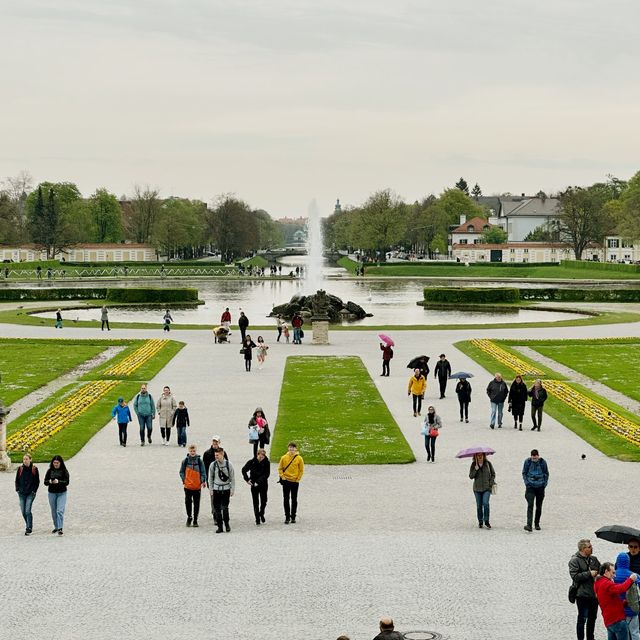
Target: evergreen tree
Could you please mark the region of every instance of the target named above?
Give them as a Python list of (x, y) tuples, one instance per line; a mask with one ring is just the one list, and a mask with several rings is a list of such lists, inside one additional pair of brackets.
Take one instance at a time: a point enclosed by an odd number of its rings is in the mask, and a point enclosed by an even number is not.
[(482, 192), (480, 187), (478, 183), (476, 182), (471, 192), (471, 194), (477, 202), (478, 198), (482, 196)]
[(468, 196), (469, 195), (469, 191), (468, 184), (462, 176), (459, 181), (455, 184), (455, 187), (461, 191), (466, 195)]

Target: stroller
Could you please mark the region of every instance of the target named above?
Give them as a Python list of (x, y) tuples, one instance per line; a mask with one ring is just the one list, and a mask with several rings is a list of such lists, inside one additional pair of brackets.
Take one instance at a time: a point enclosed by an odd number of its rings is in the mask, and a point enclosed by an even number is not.
[(227, 343), (229, 340), (228, 335), (229, 337), (230, 332), (228, 328), (224, 326), (219, 326), (213, 329), (214, 337), (214, 343)]

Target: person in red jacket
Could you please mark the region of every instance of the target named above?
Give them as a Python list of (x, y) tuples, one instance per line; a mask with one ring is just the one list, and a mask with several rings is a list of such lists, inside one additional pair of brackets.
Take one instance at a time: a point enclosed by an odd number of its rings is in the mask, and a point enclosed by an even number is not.
[(620, 598), (631, 586), (637, 579), (637, 574), (633, 573), (621, 584), (614, 584), (613, 579), (615, 575), (614, 563), (605, 562), (600, 566), (599, 575), (594, 584), (594, 591), (601, 609), (604, 623), (608, 633), (608, 640), (628, 640), (629, 634), (627, 626), (624, 608), (624, 600)]

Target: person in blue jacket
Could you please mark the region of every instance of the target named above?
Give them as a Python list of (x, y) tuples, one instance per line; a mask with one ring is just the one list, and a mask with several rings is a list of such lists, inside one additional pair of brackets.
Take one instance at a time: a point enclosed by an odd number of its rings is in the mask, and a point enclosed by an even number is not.
[(117, 403), (112, 410), (111, 414), (114, 419), (115, 417), (119, 430), (119, 440), (120, 446), (126, 447), (127, 439), (127, 429), (128, 425), (132, 420), (131, 412), (126, 402), (123, 397), (119, 397)]
[[(630, 555), (626, 552), (620, 552), (616, 558), (614, 579), (613, 580), (615, 584), (619, 584), (624, 583), (629, 576), (633, 573), (630, 568)], [(627, 606), (625, 601), (624, 611), (630, 640), (640, 640), (640, 627), (638, 613)], [(633, 584), (630, 589), (638, 589), (637, 585)], [(626, 600), (626, 594), (620, 598)]]
[[(549, 475), (548, 467), (546, 462), (539, 454), (536, 448), (531, 451), (531, 456), (524, 461), (522, 473), (523, 480), (526, 488), (525, 495), (527, 503), (527, 523), (524, 527), (524, 530), (531, 532), (533, 523), (536, 530), (540, 530), (540, 521), (542, 509), (542, 505), (545, 495), (545, 489), (548, 483)], [(535, 500), (535, 518), (533, 513), (534, 507)]]

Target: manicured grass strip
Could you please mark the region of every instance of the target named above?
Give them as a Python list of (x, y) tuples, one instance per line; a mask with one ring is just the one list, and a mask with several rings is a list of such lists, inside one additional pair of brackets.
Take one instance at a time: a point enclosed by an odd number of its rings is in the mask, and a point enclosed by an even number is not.
[(354, 276), (357, 270), (361, 267), (360, 263), (356, 262), (345, 256), (343, 256), (337, 260), (337, 265), (345, 269)]
[(8, 405), (66, 373), (105, 350), (110, 345), (78, 341), (72, 342), (54, 340), (48, 341), (39, 341), (35, 344), (24, 340), (0, 339), (0, 373), (2, 377), (0, 397)]
[(410, 447), (388, 409), (359, 357), (292, 356), (287, 359), (281, 391), (277, 422), (272, 443), (272, 456), (275, 461), (285, 452), (289, 441), (295, 441), (306, 463), (332, 465), (355, 464), (381, 464), (414, 462), (415, 458)]

